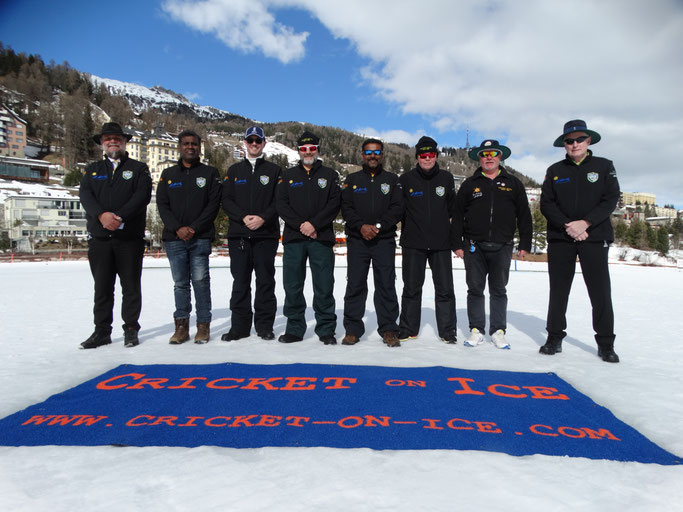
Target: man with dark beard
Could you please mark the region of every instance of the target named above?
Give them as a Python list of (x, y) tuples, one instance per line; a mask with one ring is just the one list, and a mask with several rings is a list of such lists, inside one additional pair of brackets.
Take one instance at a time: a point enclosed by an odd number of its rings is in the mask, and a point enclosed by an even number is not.
[(94, 136), (93, 140), (102, 147), (105, 158), (87, 166), (80, 185), (80, 201), (86, 213), (89, 241), (88, 257), (94, 281), (94, 316), (95, 330), (91, 336), (81, 344), (81, 348), (90, 349), (111, 343), (115, 281), (118, 274), (122, 292), (121, 316), (123, 320), (124, 342), (125, 347), (133, 347), (138, 345), (139, 318), (142, 304), (141, 286), (142, 261), (144, 253), (144, 236), (146, 221), (146, 209), (151, 197), (152, 182), (147, 164), (128, 158), (125, 148), (132, 135), (125, 133), (117, 123), (104, 123), (101, 133)]
[(384, 155), (383, 143), (376, 139), (366, 139), (362, 145), (363, 169), (348, 176), (342, 188), (342, 215), (346, 223), (347, 243), (347, 285), (344, 300), (344, 326), (346, 334), (342, 341), (343, 345), (352, 345), (358, 342), (366, 330), (363, 321), (368, 290), (367, 281), (370, 264), (372, 263), (375, 293), (374, 302), (378, 326), (377, 331), (385, 344), (391, 347), (400, 346), (397, 321), (399, 312), (398, 300), (395, 289), (395, 275), (396, 226), (403, 214), (403, 199), (396, 175), (383, 169), (382, 163)]

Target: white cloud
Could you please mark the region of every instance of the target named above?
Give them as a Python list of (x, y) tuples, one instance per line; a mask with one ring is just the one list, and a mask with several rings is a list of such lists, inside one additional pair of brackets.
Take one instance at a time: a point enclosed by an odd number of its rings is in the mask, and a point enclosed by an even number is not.
[(371, 127), (363, 127), (355, 130), (355, 132), (362, 136), (370, 138), (376, 138), (385, 142), (400, 143), (411, 145), (415, 145), (421, 136), (425, 135), (424, 131), (419, 131), (412, 133), (402, 130), (390, 130), (380, 131)]
[(174, 19), (202, 32), (213, 34), (231, 48), (246, 53), (260, 52), (285, 64), (303, 58), (305, 51), (304, 44), (308, 36), (307, 32), (297, 33), (292, 29), (277, 22), (272, 14), (267, 11), (266, 5), (273, 2), (263, 2), (259, 0), (204, 0), (197, 2), (189, 0), (165, 0), (161, 8)]
[(184, 97), (193, 102), (196, 102), (197, 100), (201, 99), (201, 95), (198, 93), (188, 92), (184, 92), (183, 95)]

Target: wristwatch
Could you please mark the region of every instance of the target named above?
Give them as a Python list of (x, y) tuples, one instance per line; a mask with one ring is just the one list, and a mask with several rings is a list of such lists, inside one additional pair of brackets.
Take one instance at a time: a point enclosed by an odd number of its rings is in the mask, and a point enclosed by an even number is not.
[(375, 227), (379, 230), (381, 230), (382, 224), (378, 222), (378, 223), (375, 224)]

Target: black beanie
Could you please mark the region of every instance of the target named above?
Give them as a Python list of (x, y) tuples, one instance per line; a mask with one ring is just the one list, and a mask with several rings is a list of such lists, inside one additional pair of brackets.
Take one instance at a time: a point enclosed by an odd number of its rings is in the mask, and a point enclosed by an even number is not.
[(314, 134), (308, 131), (304, 131), (304, 133), (298, 138), (297, 142), (297, 146), (301, 146), (309, 144), (315, 145), (319, 145), (319, 138)]
[(421, 153), (428, 153), (433, 152), (438, 154), (437, 142), (433, 139), (426, 136), (422, 136), (419, 140), (415, 147), (416, 147), (416, 157)]

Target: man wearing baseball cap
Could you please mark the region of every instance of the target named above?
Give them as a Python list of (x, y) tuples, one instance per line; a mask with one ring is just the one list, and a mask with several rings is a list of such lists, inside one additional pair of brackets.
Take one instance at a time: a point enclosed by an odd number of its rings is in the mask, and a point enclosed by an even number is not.
[(400, 242), (402, 249), (402, 274), (404, 286), (401, 301), (401, 309), (399, 325), (399, 340), (404, 341), (416, 338), (420, 329), (422, 305), (422, 291), (427, 261), (431, 270), (435, 294), (435, 309), (438, 334), (442, 341), (451, 344), (456, 344), (456, 307), (453, 278), (451, 250), (456, 249), (451, 236), (451, 220), (455, 213), (455, 189), (453, 177), (448, 171), (440, 169), (437, 161), (438, 153), (437, 142), (433, 139), (424, 135), (416, 145), (417, 166), (400, 177), (399, 182), (402, 188), (405, 208), (402, 223)]
[[(231, 329), (220, 338), (224, 341), (232, 341), (250, 336), (252, 321), (257, 335), (264, 340), (274, 340), (273, 326), (277, 307), (275, 292), (275, 260), (280, 232), (280, 227), (275, 205), (275, 191), (282, 171), (279, 166), (265, 159), (263, 151), (267, 143), (263, 129), (257, 125), (246, 129), (244, 140), (247, 155), (242, 161), (231, 165), (223, 182), (222, 206), (230, 220), (227, 237), (230, 254), (233, 283), (230, 302), (231, 316)], [(252, 274), (255, 276), (256, 287), (252, 313), (252, 301), (251, 288)]]
[(125, 348), (139, 345), (138, 332), (141, 326), (138, 322), (142, 305), (141, 283), (142, 265), (145, 243), (146, 209), (151, 197), (152, 183), (148, 165), (127, 157), (126, 142), (132, 138), (131, 134), (124, 133), (120, 125), (113, 122), (104, 123), (101, 133), (93, 135), (94, 142), (102, 147), (104, 158), (88, 165), (81, 180), (79, 194), (81, 203), (86, 213), (88, 234), (88, 258), (94, 281), (94, 316), (95, 330), (91, 336), (80, 345), (84, 349), (91, 349), (111, 343), (115, 282), (118, 275), (122, 291), (121, 315), (123, 320), (124, 342)]
[(515, 229), (519, 230), (518, 256), (522, 257), (530, 251), (532, 234), (532, 220), (524, 185), (507, 171), (500, 163), (512, 154), (509, 148), (492, 139), (488, 139), (469, 151), (468, 156), (480, 164), (471, 177), (465, 180), (458, 191), (456, 203), (457, 215), (453, 219), (454, 237), (457, 248), (455, 255), (464, 259), (468, 290), (467, 307), (470, 332), (464, 344), (471, 347), (481, 344), (484, 340), (486, 320), (484, 292), (488, 278), (490, 312), (489, 333), (491, 341), (498, 349), (509, 349), (510, 345), (505, 336), (507, 326), (506, 322), (507, 300), (506, 288), (508, 281)]
[(600, 141), (601, 137), (598, 133), (587, 128), (585, 121), (576, 119), (565, 123), (563, 132), (554, 142), (554, 147), (564, 147), (566, 154), (565, 158), (549, 167), (542, 187), (541, 210), (547, 220), (549, 286), (550, 290), (546, 329), (548, 333), (547, 342), (539, 349), (542, 354), (553, 355), (562, 351), (562, 340), (566, 335), (566, 312), (571, 285), (574, 277), (577, 256), (579, 258), (583, 276), (592, 305), (592, 322), (598, 349), (598, 355), (605, 362), (617, 363), (620, 359), (614, 350), (614, 319), (608, 263), (609, 246), (615, 238), (609, 216), (615, 209), (620, 196), (620, 190), (614, 166), (611, 160), (594, 156), (588, 147)]

